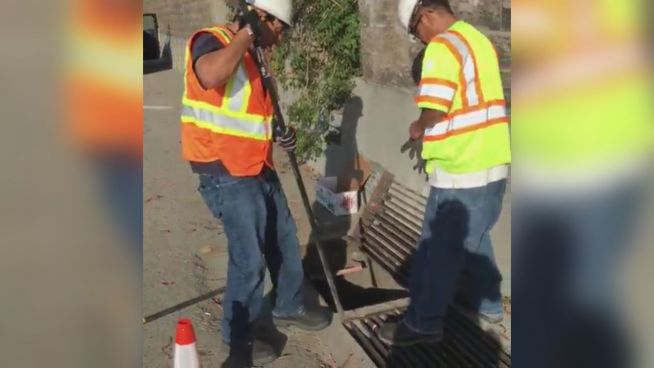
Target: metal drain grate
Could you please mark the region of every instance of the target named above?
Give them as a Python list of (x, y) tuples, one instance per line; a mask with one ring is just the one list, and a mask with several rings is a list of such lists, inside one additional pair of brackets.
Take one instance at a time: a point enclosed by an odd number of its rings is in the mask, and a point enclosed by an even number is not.
[(369, 202), (360, 220), (353, 236), (367, 254), (402, 284), (406, 285), (409, 278), (409, 259), (414, 252), (420, 235), (425, 208), (426, 198), (394, 181), (394, 176), (385, 170), (376, 183)]
[(483, 330), (469, 319), (454, 308), (450, 308), (444, 324), (444, 338), (439, 344), (420, 344), (408, 347), (392, 347), (385, 344), (376, 337), (376, 330), (386, 321), (399, 319), (403, 311), (397, 308), (392, 311), (373, 314), (363, 317), (346, 320), (343, 324), (378, 367), (400, 367), (404, 368), (437, 367), (457, 368), (462, 367), (511, 367), (511, 354), (504, 350), (499, 340)]

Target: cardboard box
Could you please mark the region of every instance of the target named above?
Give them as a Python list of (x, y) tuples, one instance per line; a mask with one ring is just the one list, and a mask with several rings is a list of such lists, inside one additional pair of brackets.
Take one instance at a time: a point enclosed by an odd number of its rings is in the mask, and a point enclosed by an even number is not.
[(317, 196), (317, 201), (329, 210), (333, 214), (338, 216), (357, 214), (359, 205), (358, 200), (359, 188), (352, 190), (340, 192), (337, 189), (338, 178), (334, 176), (330, 177), (320, 177), (316, 184)]
[(370, 175), (370, 165), (361, 155), (357, 155), (353, 163), (353, 170), (345, 175), (337, 176), (319, 177), (316, 184), (317, 200), (320, 203), (336, 216), (351, 215), (356, 214), (359, 209), (359, 193), (361, 189)]

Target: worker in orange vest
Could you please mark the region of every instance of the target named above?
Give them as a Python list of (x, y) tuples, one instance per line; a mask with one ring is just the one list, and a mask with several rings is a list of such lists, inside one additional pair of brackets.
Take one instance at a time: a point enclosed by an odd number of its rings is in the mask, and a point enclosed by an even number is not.
[(222, 221), (228, 240), (229, 264), (223, 308), (222, 341), (231, 348), (230, 357), (241, 356), (242, 349), (252, 352), (253, 364), (262, 364), (276, 359), (278, 355), (268, 343), (253, 337), (251, 324), (259, 317), (263, 301), (265, 269), (269, 269), (276, 293), (273, 317), (277, 325), (291, 325), (307, 330), (321, 330), (329, 325), (329, 315), (322, 311), (306, 309), (300, 296), (304, 277), (295, 225), (272, 160), (273, 137), (285, 151), (295, 150), (296, 138), (293, 128), (273, 134), (273, 105), (262, 84), (262, 77), (251, 54), (255, 38), (268, 55), (292, 24), (292, 0), (251, 0), (255, 12), (240, 16), (233, 22), (226, 25), (201, 29), (191, 36), (187, 46), (184, 96), (181, 118), (182, 156), (190, 162), (193, 172), (199, 174), (199, 190), (206, 204), (216, 218)]
[(87, 157), (100, 178), (100, 188), (112, 216), (120, 226), (133, 251), (135, 262), (140, 269), (142, 262), (142, 158), (143, 116), (142, 67), (141, 7), (129, 1), (74, 0), (71, 4), (71, 13), (65, 28), (67, 50), (62, 90), (64, 106), (63, 112), (70, 143)]

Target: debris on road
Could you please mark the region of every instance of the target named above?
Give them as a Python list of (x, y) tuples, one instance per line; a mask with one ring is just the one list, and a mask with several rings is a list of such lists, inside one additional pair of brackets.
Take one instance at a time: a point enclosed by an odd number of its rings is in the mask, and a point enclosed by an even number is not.
[(145, 201), (145, 203), (149, 203), (153, 201), (159, 200), (159, 199), (163, 198), (163, 196), (158, 194), (147, 198)]
[(208, 254), (212, 252), (213, 251), (213, 247), (211, 246), (204, 246), (199, 249), (199, 252), (202, 254)]
[(171, 336), (169, 336), (169, 340), (167, 344), (162, 347), (161, 350), (168, 358), (169, 360), (172, 359), (173, 359), (173, 337)]

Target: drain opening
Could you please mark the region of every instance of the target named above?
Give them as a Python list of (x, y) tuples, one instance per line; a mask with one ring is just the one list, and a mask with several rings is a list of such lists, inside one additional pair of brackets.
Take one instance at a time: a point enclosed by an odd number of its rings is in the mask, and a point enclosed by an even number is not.
[(437, 344), (420, 344), (408, 347), (392, 347), (379, 340), (376, 334), (377, 330), (384, 322), (399, 320), (404, 311), (399, 309), (370, 315), (345, 321), (343, 325), (378, 367), (484, 367), (494, 367), (507, 368), (511, 366), (511, 354), (505, 350), (497, 337), (483, 330), (472, 321), (454, 308), (450, 308), (445, 319), (443, 340)]

